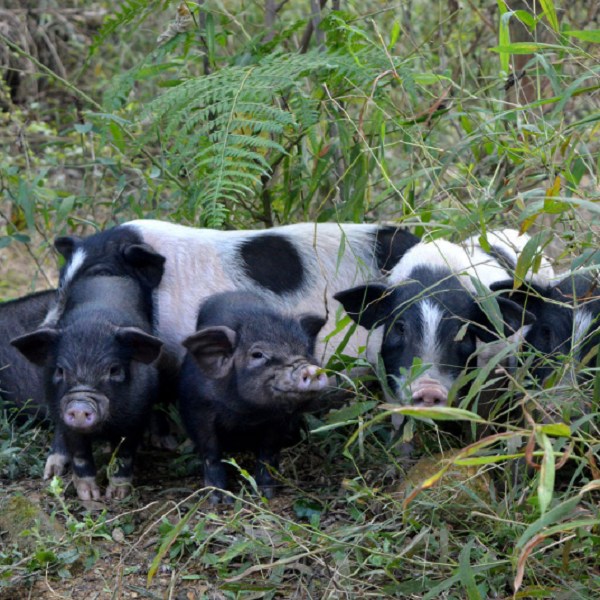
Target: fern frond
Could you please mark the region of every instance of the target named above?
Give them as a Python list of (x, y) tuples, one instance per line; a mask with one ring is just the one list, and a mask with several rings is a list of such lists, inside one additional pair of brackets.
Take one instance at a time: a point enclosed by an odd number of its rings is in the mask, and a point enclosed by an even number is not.
[(107, 15), (98, 33), (94, 38), (89, 50), (88, 58), (92, 57), (105, 40), (122, 26), (130, 23), (134, 21), (142, 22), (147, 16), (155, 12), (159, 6), (163, 4), (165, 0), (126, 0), (120, 4), (114, 3), (111, 6), (111, 10)]
[(195, 183), (193, 213), (199, 212), (202, 224), (213, 227), (222, 225), (228, 210), (237, 200), (257, 193), (265, 176), (269, 176), (273, 162), (286, 153), (284, 140), (307, 130), (319, 122), (319, 101), (309, 90), (327, 79), (329, 89), (337, 83), (344, 92), (362, 90), (357, 96), (363, 101), (372, 91), (373, 82), (379, 73), (390, 68), (390, 57), (381, 50), (369, 48), (350, 56), (346, 53), (325, 53), (316, 51), (303, 54), (276, 53), (251, 66), (229, 66), (209, 75), (191, 79), (168, 89), (148, 106), (147, 111), (167, 143), (167, 156), (176, 169), (184, 169)]

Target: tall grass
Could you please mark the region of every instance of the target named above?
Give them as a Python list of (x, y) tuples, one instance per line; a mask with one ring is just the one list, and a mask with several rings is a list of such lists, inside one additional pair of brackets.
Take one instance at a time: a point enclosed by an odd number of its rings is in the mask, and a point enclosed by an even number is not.
[[(4, 253), (24, 251), (33, 274), (54, 237), (64, 231), (86, 233), (135, 217), (155, 217), (192, 225), (251, 228), (304, 220), (404, 222), (421, 235), (454, 240), (508, 226), (539, 235), (561, 270), (582, 255), (597, 264), (599, 147), (598, 10), (585, 1), (403, 2), (324, 3), (281, 3), (207, 2), (176, 5), (150, 0), (93, 4), (108, 9), (103, 24), (71, 70), (57, 74), (36, 58), (31, 72), (48, 83), (47, 94), (15, 104), (4, 83), (0, 164), (3, 199), (0, 244)], [(378, 393), (355, 381), (355, 400), (348, 406), (310, 419), (311, 438), (285, 454), (285, 492), (270, 505), (242, 488), (231, 509), (215, 510), (206, 506), (188, 456), (148, 459), (172, 465), (158, 479), (146, 478), (134, 503), (83, 516), (56, 480), (40, 506), (65, 528), (61, 533), (31, 525), (29, 551), (12, 539), (0, 548), (0, 590), (34, 589), (42, 575), (62, 590), (101, 569), (115, 544), (121, 549), (110, 569), (120, 575), (102, 584), (115, 598), (130, 592), (153, 597), (187, 591), (197, 597), (258, 598), (412, 597), (417, 598), (598, 597), (598, 512), (600, 442), (596, 361), (588, 363), (592, 381), (566, 389), (529, 384), (525, 354), (518, 370), (501, 382), (495, 364), (458, 382), (471, 382), (470, 393), (449, 409), (421, 413), (401, 408), (412, 419), (399, 440)], [(16, 453), (32, 435), (2, 419), (0, 457), (4, 481), (14, 492), (40, 464)], [(36, 57), (2, 28), (0, 38), (23, 60)], [(413, 468), (401, 451), (410, 436), (424, 459)], [(61, 20), (49, 10), (41, 16), (50, 24)], [(20, 293), (9, 284), (1, 292), (9, 298)], [(73, 2), (75, 9), (91, 8), (91, 2)], [(460, 435), (445, 425), (460, 422)], [(552, 406), (552, 423), (542, 416)]]

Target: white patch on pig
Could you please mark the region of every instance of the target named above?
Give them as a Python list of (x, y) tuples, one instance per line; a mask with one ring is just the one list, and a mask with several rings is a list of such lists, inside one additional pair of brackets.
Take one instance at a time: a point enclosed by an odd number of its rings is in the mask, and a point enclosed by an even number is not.
[(419, 306), (422, 327), (421, 332), (422, 337), (421, 344), (416, 356), (421, 359), (423, 367), (427, 367), (426, 371), (422, 373), (410, 383), (405, 376), (398, 376), (396, 380), (396, 401), (402, 404), (412, 404), (413, 396), (425, 388), (438, 388), (447, 401), (448, 392), (453, 383), (453, 379), (441, 370), (441, 348), (439, 334), (444, 314), (443, 309), (433, 301), (427, 299), (419, 302)]
[(430, 300), (422, 300), (419, 304), (422, 326), (422, 344), (420, 356), (424, 364), (438, 365), (440, 361), (440, 355), (439, 332), (443, 316), (443, 312), (437, 304)]
[[(501, 251), (508, 258), (514, 267), (516, 264), (520, 255), (531, 238), (526, 234), (522, 234), (517, 230), (511, 229), (489, 231), (486, 235), (487, 241), (493, 247)], [(540, 265), (536, 273), (533, 273), (531, 269), (526, 273), (526, 280), (541, 286), (547, 286), (556, 280), (556, 276), (553, 268), (548, 258), (542, 251), (541, 256)], [(469, 238), (462, 243), (469, 253), (474, 253), (477, 249), (485, 254), (479, 242), (479, 233)]]
[(577, 349), (577, 357), (581, 359), (581, 349), (579, 346), (585, 339), (588, 333), (593, 320), (593, 316), (592, 313), (584, 308), (581, 308), (576, 311), (574, 318), (572, 340), (573, 338), (572, 347), (573, 349)]
[(101, 496), (100, 489), (97, 484), (94, 477), (84, 477), (80, 478), (74, 475), (73, 476), (73, 480), (79, 499), (84, 501), (95, 500), (100, 500)]
[(57, 452), (53, 452), (48, 455), (45, 465), (43, 476), (44, 481), (55, 476), (63, 476), (70, 461), (67, 455)]
[(105, 493), (106, 500), (115, 499), (122, 500), (132, 493), (133, 488), (132, 483), (132, 477), (111, 477)]
[[(346, 329), (327, 342), (323, 340), (335, 328), (336, 314), (341, 305), (332, 298), (336, 292), (380, 277), (375, 250), (376, 225), (363, 224), (307, 223), (272, 228), (267, 230), (223, 231), (194, 228), (152, 220), (136, 220), (123, 225), (135, 230), (145, 242), (166, 258), (165, 272), (155, 295), (158, 308), (156, 318), (157, 333), (178, 356), (184, 355), (181, 340), (194, 333), (199, 306), (206, 298), (215, 293), (238, 289), (254, 291), (264, 296), (277, 308), (287, 314), (315, 313), (329, 319), (320, 334), (316, 352), (316, 358), (327, 360), (345, 336)], [(239, 248), (244, 242), (264, 234), (284, 236), (297, 250), (304, 268), (304, 282), (296, 291), (280, 295), (263, 288), (247, 275), (239, 255)], [(358, 347), (381, 348), (381, 332), (370, 335), (362, 328), (358, 328), (343, 352), (358, 356)], [(343, 243), (344, 251), (339, 255)]]
[(81, 267), (85, 261), (86, 255), (85, 250), (79, 247), (73, 254), (64, 273), (61, 285), (66, 287), (71, 282), (77, 272)]
[(470, 250), (442, 239), (418, 244), (409, 249), (398, 264), (394, 267), (389, 276), (390, 283), (395, 284), (408, 279), (415, 268), (424, 267), (448, 270), (453, 274), (458, 276), (466, 290), (472, 293), (476, 291), (470, 277), (476, 278), (488, 287), (494, 282), (503, 280), (510, 277), (496, 259), (485, 253), (480, 247), (474, 247)]
[(75, 275), (84, 263), (86, 256), (85, 249), (79, 248), (73, 254), (66, 268), (54, 303), (50, 308), (40, 327), (50, 327), (56, 325), (62, 315), (66, 301), (67, 290)]

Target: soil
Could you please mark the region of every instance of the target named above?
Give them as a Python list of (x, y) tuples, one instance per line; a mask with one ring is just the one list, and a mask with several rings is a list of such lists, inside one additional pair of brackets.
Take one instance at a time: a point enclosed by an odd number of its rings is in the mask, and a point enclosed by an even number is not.
[[(176, 561), (171, 564), (168, 555), (164, 558), (150, 585), (147, 585), (148, 572), (162, 541), (158, 530), (163, 516), (174, 523), (198, 502), (202, 502), (190, 525), (202, 519), (207, 512), (222, 514), (235, 510), (230, 504), (211, 505), (199, 489), (202, 484), (200, 475), (177, 475), (173, 465), (179, 462), (177, 453), (146, 448), (140, 451), (135, 474), (135, 489), (133, 495), (123, 501), (103, 502), (82, 502), (77, 499), (72, 484), (65, 491), (66, 508), (81, 522), (86, 517), (106, 523), (96, 535), (79, 541), (81, 554), (85, 555), (92, 545), (97, 557), (91, 568), (81, 563), (82, 559), (69, 566), (70, 577), (62, 578), (56, 574), (44, 576), (35, 575), (28, 579), (14, 579), (11, 586), (0, 590), (0, 600), (51, 599), (78, 599), (109, 600), (136, 598), (191, 600), (206, 598), (220, 599), (226, 597), (207, 581), (183, 581)], [(4, 495), (22, 495), (30, 501), (31, 505), (40, 507), (40, 517), (46, 521), (54, 519), (57, 523), (52, 525), (53, 531), (62, 532), (63, 552), (73, 548), (73, 534), (68, 531), (67, 514), (56, 498), (47, 492), (48, 482), (29, 478), (11, 482), (4, 487)], [(293, 489), (283, 486), (276, 497), (269, 502), (268, 508), (276, 514), (297, 521), (292, 504), (298, 498)], [(312, 487), (322, 489), (323, 482), (314, 477), (318, 468), (309, 454), (301, 451), (306, 459), (300, 469), (308, 468), (311, 472), (304, 473), (300, 485), (307, 491)], [(284, 460), (283, 469), (290, 468), (289, 457)], [(12, 540), (27, 549), (27, 541)], [(187, 564), (187, 571), (194, 571), (194, 564)], [(60, 533), (55, 533), (53, 538), (61, 540)], [(232, 488), (238, 486), (234, 476)], [(6, 532), (0, 539), (6, 543)], [(295, 463), (293, 470), (297, 472), (299, 465)]]

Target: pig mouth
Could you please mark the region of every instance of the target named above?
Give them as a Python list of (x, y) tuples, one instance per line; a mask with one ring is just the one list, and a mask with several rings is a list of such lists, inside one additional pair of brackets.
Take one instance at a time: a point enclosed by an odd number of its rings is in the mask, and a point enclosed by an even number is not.
[(61, 412), (62, 420), (66, 426), (72, 429), (83, 432), (91, 432), (98, 429), (105, 420), (108, 411), (109, 401), (105, 395), (93, 389), (83, 387), (70, 390), (61, 400)]
[(291, 373), (285, 379), (274, 382), (271, 386), (272, 394), (282, 400), (288, 399), (292, 401), (296, 399), (300, 400), (314, 397), (323, 391), (327, 385), (328, 379), (326, 375), (320, 371), (319, 367), (312, 365), (307, 365), (296, 369)]

